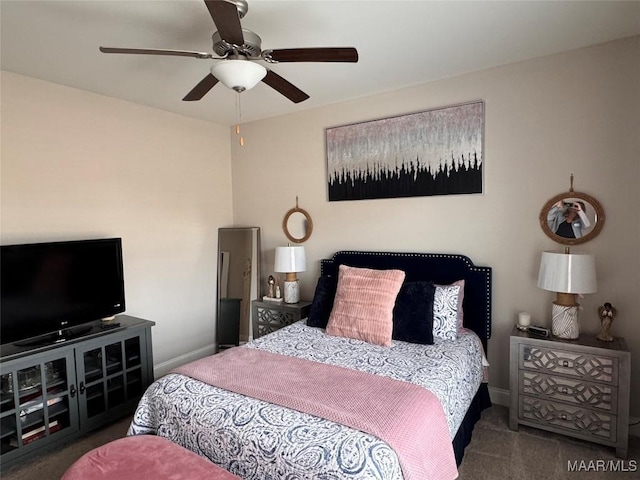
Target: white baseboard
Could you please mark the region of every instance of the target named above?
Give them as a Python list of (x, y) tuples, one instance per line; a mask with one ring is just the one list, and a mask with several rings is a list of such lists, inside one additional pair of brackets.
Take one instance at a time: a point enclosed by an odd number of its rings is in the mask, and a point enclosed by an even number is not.
[(491, 402), (495, 404), (508, 407), (510, 404), (510, 391), (508, 390), (498, 388), (489, 386), (488, 388), (490, 396)]
[(216, 351), (216, 347), (214, 344), (174, 358), (156, 365), (154, 365), (154, 378), (157, 379), (167, 374), (172, 370), (189, 362), (197, 360), (206, 356), (213, 355)]

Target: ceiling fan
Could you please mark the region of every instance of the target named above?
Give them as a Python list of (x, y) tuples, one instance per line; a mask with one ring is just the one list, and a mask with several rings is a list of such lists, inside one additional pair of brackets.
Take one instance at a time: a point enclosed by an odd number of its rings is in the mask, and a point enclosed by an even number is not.
[(211, 73), (204, 77), (182, 100), (187, 101), (196, 101), (204, 97), (219, 81), (229, 88), (241, 92), (254, 87), (258, 82), (262, 81), (296, 104), (310, 98), (307, 94), (285, 79), (256, 61), (262, 60), (270, 64), (284, 62), (358, 62), (358, 51), (352, 47), (304, 48), (262, 50), (260, 37), (252, 31), (242, 28), (240, 21), (248, 11), (247, 0), (204, 0), (217, 30), (212, 36), (214, 54), (204, 52), (160, 49), (144, 49), (100, 47), (100, 51), (104, 53), (185, 56), (200, 59), (221, 60), (211, 67)]

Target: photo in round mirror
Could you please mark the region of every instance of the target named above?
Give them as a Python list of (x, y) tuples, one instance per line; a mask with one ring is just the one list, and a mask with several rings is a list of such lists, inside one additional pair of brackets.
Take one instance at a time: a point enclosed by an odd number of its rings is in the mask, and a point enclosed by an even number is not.
[(580, 244), (592, 239), (601, 231), (604, 223), (604, 212), (599, 202), (591, 196), (583, 193), (570, 191), (555, 196), (544, 205), (540, 214), (540, 223), (545, 234), (558, 243), (569, 245)]

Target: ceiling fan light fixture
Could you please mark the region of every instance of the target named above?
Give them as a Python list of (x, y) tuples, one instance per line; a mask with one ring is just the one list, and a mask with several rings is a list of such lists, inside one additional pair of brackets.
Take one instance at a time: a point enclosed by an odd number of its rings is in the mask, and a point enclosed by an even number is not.
[(227, 87), (241, 93), (252, 88), (265, 77), (267, 72), (266, 68), (261, 65), (248, 60), (238, 60), (231, 59), (222, 61), (211, 67), (211, 74), (215, 77)]

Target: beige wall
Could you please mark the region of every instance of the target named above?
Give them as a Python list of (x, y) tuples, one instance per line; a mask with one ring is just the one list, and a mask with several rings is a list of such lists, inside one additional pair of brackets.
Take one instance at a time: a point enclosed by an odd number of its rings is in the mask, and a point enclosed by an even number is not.
[[(606, 209), (606, 224), (600, 236), (579, 249), (596, 255), (599, 291), (583, 300), (583, 327), (592, 333), (599, 328), (595, 307), (609, 300), (620, 312), (613, 326), (614, 334), (626, 337), (633, 355), (632, 413), (640, 417), (640, 331), (636, 305), (640, 282), (640, 217), (639, 168), (640, 132), (640, 38), (635, 38), (498, 68), (243, 126), (244, 148), (228, 128), (8, 73), (2, 71), (1, 98), (1, 176), (1, 243), (110, 236), (123, 236), (128, 313), (155, 320), (154, 343), (156, 365), (196, 351), (209, 349), (213, 343), (217, 228), (233, 224), (261, 226), (264, 276), (272, 272), (274, 248), (287, 242), (279, 226), (286, 211), (295, 205), (295, 196), (314, 219), (314, 234), (306, 244), (310, 270), (301, 274), (303, 298), (311, 298), (318, 273), (318, 260), (342, 248), (465, 253), (478, 264), (494, 267), (494, 324), (489, 349), (493, 388), (508, 389), (508, 335), (519, 310), (529, 310), (537, 324), (547, 325), (553, 294), (537, 289), (536, 280), (540, 251), (559, 248), (538, 227), (538, 213), (548, 198), (568, 189), (570, 172), (576, 174), (575, 187), (598, 198)], [(327, 202), (324, 128), (476, 100), (485, 100), (485, 194), (476, 195), (337, 202)]]
[[(234, 221), (240, 224), (255, 224), (262, 227), (263, 275), (273, 272), (274, 247), (287, 243), (280, 226), (285, 212), (295, 205), (295, 196), (313, 218), (314, 234), (306, 244), (309, 271), (300, 275), (304, 298), (311, 299), (319, 269), (318, 261), (340, 249), (359, 249), (464, 253), (477, 264), (493, 266), (493, 336), (489, 346), (492, 387), (508, 389), (508, 337), (519, 310), (531, 311), (535, 323), (548, 326), (553, 293), (536, 288), (540, 253), (544, 250), (561, 250), (540, 229), (537, 215), (550, 197), (569, 189), (569, 174), (575, 173), (575, 188), (599, 199), (606, 212), (606, 225), (598, 238), (576, 249), (596, 255), (599, 291), (583, 299), (582, 328), (592, 333), (599, 329), (596, 307), (608, 300), (620, 310), (613, 326), (614, 335), (625, 336), (633, 355), (633, 384), (632, 413), (640, 416), (640, 322), (637, 305), (640, 281), (640, 160), (640, 37), (493, 69), (243, 126), (244, 147), (240, 147), (232, 134)], [(339, 202), (327, 202), (324, 128), (477, 100), (485, 100), (485, 194)]]
[(40, 241), (118, 236), (123, 238), (127, 313), (158, 322), (153, 331), (155, 363), (159, 364), (200, 348), (211, 349), (214, 343), (217, 227), (232, 225), (230, 151), (228, 128), (2, 71), (1, 95), (2, 134), (1, 155), (2, 244)]

